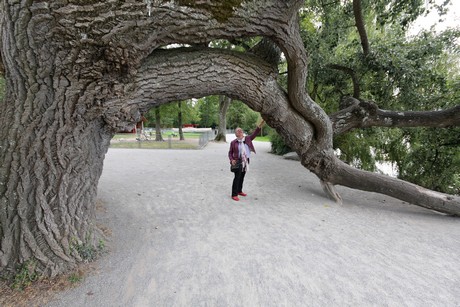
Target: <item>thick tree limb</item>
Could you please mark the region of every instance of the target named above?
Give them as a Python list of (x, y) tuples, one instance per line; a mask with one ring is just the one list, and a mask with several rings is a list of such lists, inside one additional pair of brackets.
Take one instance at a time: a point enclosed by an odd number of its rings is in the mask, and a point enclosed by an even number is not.
[(315, 150), (328, 149), (332, 147), (332, 128), (329, 119), (322, 108), (314, 102), (306, 92), (305, 84), (307, 75), (307, 55), (300, 34), (298, 18), (298, 14), (294, 14), (287, 25), (283, 27), (284, 31), (278, 32), (276, 36), (272, 38), (280, 47), (283, 51), (288, 63), (288, 94), (291, 105), (308, 121), (313, 124), (315, 131), (315, 142), (316, 140)]
[(371, 102), (360, 101), (349, 96), (346, 100), (348, 107), (330, 116), (333, 125), (334, 135), (341, 134), (355, 128), (380, 127), (433, 127), (440, 128), (452, 126), (460, 126), (460, 105), (445, 110), (433, 111), (391, 111), (379, 109), (375, 103)]
[(422, 207), (451, 215), (460, 216), (460, 197), (436, 192), (416, 185), (408, 182), (384, 175), (378, 174), (356, 169), (335, 158), (336, 170), (327, 180), (332, 183), (365, 191), (375, 192), (387, 195), (407, 202)]
[(362, 13), (361, 0), (353, 0), (353, 9), (355, 20), (356, 26), (360, 37), (364, 55), (366, 56), (369, 54), (370, 50), (369, 44), (366, 31), (363, 17)]
[[(106, 5), (117, 18), (113, 19), (111, 14), (101, 14), (94, 18), (82, 18), (78, 16), (82, 9), (92, 11), (95, 4), (88, 3), (83, 6), (65, 5), (56, 10), (56, 19), (68, 23), (69, 15), (78, 20), (82, 19), (78, 29), (67, 28), (73, 32), (67, 34), (75, 40), (80, 40), (83, 33), (87, 44), (93, 44), (95, 48), (102, 49), (98, 46), (103, 46), (102, 60), (110, 65), (110, 72), (123, 78), (127, 75), (135, 74), (140, 61), (154, 50), (162, 46), (174, 43), (185, 44), (190, 43), (199, 44), (215, 39), (232, 39), (241, 37), (262, 35), (270, 38), (282, 49), (288, 60), (289, 70), (289, 96), (292, 104), (301, 115), (315, 126), (315, 138), (318, 142), (317, 147), (323, 148), (332, 147), (332, 128), (327, 115), (307, 94), (304, 87), (307, 71), (307, 58), (299, 30), (297, 12), (304, 2), (300, 0), (277, 1), (272, 0), (260, 2), (242, 2), (240, 6), (233, 8), (225, 22), (215, 19), (212, 8), (181, 6), (169, 3), (154, 2), (148, 12), (144, 3), (138, 2), (127, 4), (113, 2), (96, 5)], [(93, 61), (95, 56), (87, 54), (88, 68), (94, 68)], [(184, 24), (190, 24), (193, 19), (193, 27), (185, 27)], [(206, 5), (218, 5), (218, 3), (210, 2)]]
[[(136, 83), (137, 90), (131, 94), (131, 99), (137, 102), (137, 106), (148, 107), (173, 100), (190, 98), (213, 94), (225, 94), (244, 101), (253, 109), (260, 112), (269, 125), (275, 128), (285, 139), (288, 144), (300, 155), (302, 164), (321, 179), (329, 194), (337, 196), (334, 185), (343, 185), (348, 187), (390, 195), (416, 205), (454, 215), (460, 215), (460, 198), (437, 193), (409, 183), (382, 175), (358, 170), (347, 165), (336, 158), (332, 150), (320, 150), (313, 156), (301, 153), (311, 153), (309, 149), (313, 143), (314, 128), (290, 105), (289, 98), (275, 82), (270, 65), (251, 55), (219, 50), (191, 50), (179, 49), (174, 51), (156, 51), (139, 70)], [(172, 73), (167, 73), (162, 67), (173, 64)], [(215, 63), (208, 66), (204, 63)], [(178, 81), (178, 77), (182, 80), (187, 82)]]

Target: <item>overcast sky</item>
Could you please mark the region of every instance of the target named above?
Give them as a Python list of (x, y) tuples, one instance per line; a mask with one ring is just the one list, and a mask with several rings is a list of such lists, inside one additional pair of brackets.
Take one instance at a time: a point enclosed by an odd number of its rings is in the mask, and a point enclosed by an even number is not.
[[(436, 31), (440, 31), (445, 29), (449, 27), (460, 27), (460, 0), (451, 0), (451, 3), (449, 7), (449, 11), (447, 15), (442, 16), (443, 22), (439, 23), (439, 17), (436, 10), (432, 10), (428, 16), (424, 17), (423, 16), (418, 19), (410, 29), (409, 32), (412, 35), (417, 34), (420, 30), (425, 29), (430, 29), (431, 25), (435, 25)], [(437, 3), (441, 3), (443, 1), (437, 1)]]

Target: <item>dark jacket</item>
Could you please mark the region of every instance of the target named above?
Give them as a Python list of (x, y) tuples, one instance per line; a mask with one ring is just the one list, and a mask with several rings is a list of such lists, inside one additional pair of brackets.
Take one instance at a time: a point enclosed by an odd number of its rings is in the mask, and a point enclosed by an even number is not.
[[(228, 155), (231, 164), (232, 159), (233, 160), (238, 160), (239, 156), (238, 142), (235, 138), (230, 144), (230, 149)], [(248, 145), (249, 149), (253, 152), (256, 153), (254, 146), (252, 142), (260, 132), (261, 128), (257, 127), (255, 131), (250, 135), (244, 137), (244, 143)]]

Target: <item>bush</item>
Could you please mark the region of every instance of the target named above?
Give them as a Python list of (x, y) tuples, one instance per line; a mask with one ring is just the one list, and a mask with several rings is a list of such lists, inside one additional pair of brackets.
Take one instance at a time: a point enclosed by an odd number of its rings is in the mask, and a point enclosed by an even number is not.
[(277, 134), (275, 130), (271, 130), (269, 133), (269, 137), (271, 142), (271, 153), (273, 153), (277, 155), (283, 155), (287, 153), (292, 151), (292, 149), (284, 143), (284, 141), (281, 136)]

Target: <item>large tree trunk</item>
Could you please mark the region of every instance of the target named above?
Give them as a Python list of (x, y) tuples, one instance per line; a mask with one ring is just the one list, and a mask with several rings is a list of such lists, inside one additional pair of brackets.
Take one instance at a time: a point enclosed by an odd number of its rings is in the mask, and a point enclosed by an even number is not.
[[(69, 270), (84, 258), (83, 249), (94, 250), (97, 240), (97, 230), (94, 224), (96, 191), (103, 164), (103, 160), (114, 132), (141, 119), (139, 111), (116, 106), (112, 109), (102, 106), (107, 96), (116, 96), (112, 80), (100, 81), (102, 71), (110, 71), (95, 55), (101, 54), (97, 47), (91, 46), (73, 48), (69, 42), (72, 38), (68, 35), (76, 29), (71, 25), (68, 32), (62, 28), (57, 30), (55, 20), (51, 18), (50, 7), (58, 3), (2, 1), (1, 41), (2, 59), (5, 69), (6, 90), (5, 97), (0, 104), (0, 275), (14, 275), (17, 265), (31, 260), (37, 273), (52, 276)], [(82, 44), (86, 44), (85, 37), (79, 35)], [(62, 16), (54, 11), (55, 17)]]
[(112, 133), (104, 129), (102, 118), (84, 115), (87, 104), (95, 98), (95, 88), (86, 80), (79, 80), (72, 72), (74, 57), (44, 41), (46, 33), (36, 33), (29, 29), (41, 29), (36, 25), (42, 21), (22, 13), (18, 5), (4, 5), (4, 20), (2, 26), (2, 55), (5, 65), (6, 91), (4, 100), (0, 102), (0, 243), (0, 258), (1, 274), (11, 273), (17, 264), (30, 259), (34, 260), (37, 270), (48, 275), (54, 275), (69, 269), (83, 259), (79, 252), (81, 246), (94, 246), (96, 232), (94, 226), (94, 204), (98, 180), (101, 174), (104, 156), (108, 148)]
[(224, 96), (220, 96), (219, 99), (219, 119), (218, 132), (215, 138), (215, 141), (220, 142), (226, 142), (226, 114), (232, 100), (228, 97)]

